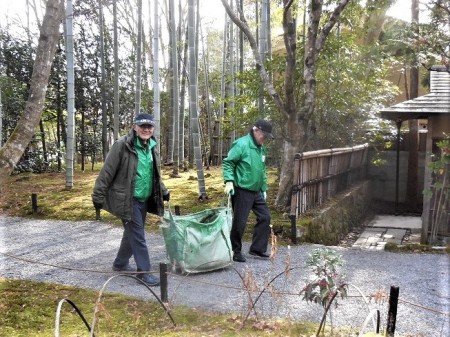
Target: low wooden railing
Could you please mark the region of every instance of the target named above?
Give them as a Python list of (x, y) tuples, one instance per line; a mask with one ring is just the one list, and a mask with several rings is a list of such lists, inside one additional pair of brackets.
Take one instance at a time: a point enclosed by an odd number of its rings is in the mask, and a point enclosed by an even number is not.
[(347, 148), (338, 148), (306, 152), (296, 154), (294, 160), (294, 169), (293, 186), (291, 202), (290, 217), (295, 220), (299, 215), (319, 206), (328, 200), (365, 178), (368, 155), (368, 144), (365, 144)]

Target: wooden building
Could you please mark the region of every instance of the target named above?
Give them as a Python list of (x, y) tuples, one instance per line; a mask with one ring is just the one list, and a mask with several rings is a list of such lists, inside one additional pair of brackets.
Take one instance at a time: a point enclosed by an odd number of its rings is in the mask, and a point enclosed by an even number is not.
[[(430, 93), (386, 108), (380, 111), (381, 117), (396, 122), (399, 130), (401, 125), (406, 121), (414, 119), (419, 120), (420, 127), (427, 130), (426, 141), (425, 168), (423, 186), (417, 186), (420, 191), (432, 191), (432, 194), (427, 193), (423, 193), (422, 227), (422, 243), (429, 243), (429, 235), (434, 232), (440, 235), (447, 236), (450, 234), (450, 183), (448, 178), (444, 183), (444, 186), (438, 191), (432, 188), (436, 176), (428, 165), (435, 159), (441, 156), (441, 150), (436, 145), (436, 143), (450, 137), (450, 69), (444, 66), (434, 66), (430, 72)], [(435, 225), (436, 213), (437, 211), (442, 212), (439, 218), (439, 223)], [(447, 164), (447, 177), (450, 176)], [(439, 204), (439, 208), (435, 205)]]

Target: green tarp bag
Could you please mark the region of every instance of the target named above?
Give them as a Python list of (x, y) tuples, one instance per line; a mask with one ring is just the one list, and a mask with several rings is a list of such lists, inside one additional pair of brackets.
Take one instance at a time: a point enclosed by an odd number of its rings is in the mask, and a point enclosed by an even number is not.
[(166, 210), (163, 219), (161, 227), (166, 247), (167, 256), (175, 270), (185, 273), (197, 273), (210, 271), (226, 267), (232, 263), (232, 251), (231, 247), (230, 236), (232, 217), (232, 211), (229, 206), (204, 210), (196, 213), (185, 215), (173, 215), (170, 209)]

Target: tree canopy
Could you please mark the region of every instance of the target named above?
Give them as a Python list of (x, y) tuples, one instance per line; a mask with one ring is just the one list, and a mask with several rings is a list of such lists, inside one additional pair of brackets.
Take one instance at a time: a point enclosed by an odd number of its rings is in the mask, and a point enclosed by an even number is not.
[[(128, 131), (136, 110), (136, 89), (140, 92), (139, 109), (154, 113), (154, 77), (156, 63), (159, 82), (157, 96), (160, 101), (160, 138), (162, 161), (171, 164), (175, 150), (180, 163), (194, 165), (193, 133), (200, 139), (196, 144), (197, 159), (208, 165), (223, 156), (232, 139), (245, 133), (253, 121), (261, 117), (271, 120), (275, 126), (277, 139), (268, 146), (272, 148), (272, 164), (280, 166), (280, 192), (276, 203), (283, 208), (288, 202), (293, 154), (304, 150), (348, 146), (371, 141), (371, 136), (386, 126), (377, 117), (378, 109), (393, 103), (399, 89), (391, 77), (392, 70), (408, 66), (412, 54), (419, 55), (421, 63), (427, 68), (436, 63), (448, 64), (448, 34), (449, 1), (435, 0), (430, 2), (431, 20), (426, 23), (411, 24), (387, 17), (386, 12), (394, 1), (302, 0), (269, 1), (266, 7), (252, 1), (217, 1), (216, 11), (223, 13), (223, 23), (211, 22), (202, 2), (192, 2), (191, 27), (197, 34), (188, 35), (188, 5), (180, 0), (172, 7), (167, 1), (159, 0), (157, 9), (143, 0), (142, 25), (138, 25), (139, 20), (138, 1), (116, 0), (116, 14), (110, 1), (88, 0), (74, 3), (75, 114), (76, 150), (78, 161), (95, 163), (116, 137)], [(0, 21), (0, 83), (3, 120), (1, 134), (3, 147), (0, 151), (0, 161), (4, 174), (25, 170), (61, 170), (66, 141), (67, 86), (65, 37), (61, 17), (54, 17), (58, 21), (52, 27), (55, 38), (47, 48), (55, 51), (47, 82), (38, 85), (47, 88), (42, 106), (29, 106), (32, 92), (38, 88), (32, 79), (39, 59), (38, 36), (34, 27), (42, 25), (40, 38), (49, 23), (47, 16), (40, 18), (41, 8), (29, 7), (27, 25), (12, 18)], [(14, 132), (23, 131), (23, 116), (33, 116), (33, 124), (28, 125), (30, 136), (20, 141), (19, 155), (11, 156), (7, 143), (18, 145)], [(154, 62), (154, 26), (158, 23), (158, 62)], [(173, 96), (173, 69), (177, 69), (179, 97)], [(262, 41), (260, 34), (265, 34), (269, 49), (262, 54), (258, 44)], [(179, 115), (180, 137), (174, 137), (174, 115)], [(169, 37), (175, 40), (176, 51), (171, 52)], [(193, 80), (197, 85), (195, 90), (186, 90)], [(173, 97), (180, 103), (173, 105)], [(266, 90), (260, 90), (262, 81)], [(106, 131), (102, 140), (102, 129)]]

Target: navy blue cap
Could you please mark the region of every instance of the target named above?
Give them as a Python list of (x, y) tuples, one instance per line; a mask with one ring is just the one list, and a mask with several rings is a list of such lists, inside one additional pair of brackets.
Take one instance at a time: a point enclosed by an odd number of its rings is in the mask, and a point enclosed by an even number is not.
[(139, 125), (145, 125), (145, 124), (149, 125), (154, 126), (155, 124), (153, 116), (147, 113), (141, 113), (137, 115), (134, 120), (134, 124)]

